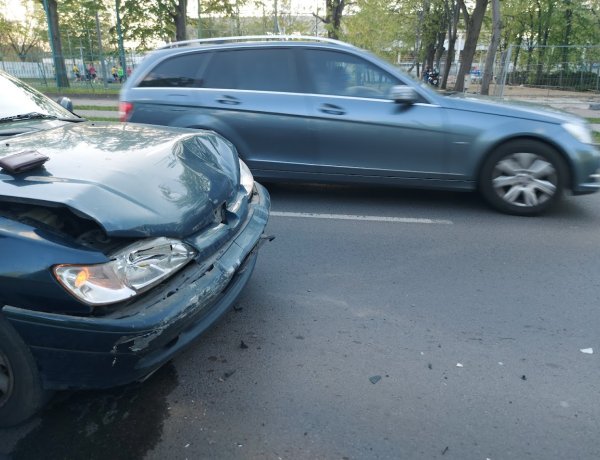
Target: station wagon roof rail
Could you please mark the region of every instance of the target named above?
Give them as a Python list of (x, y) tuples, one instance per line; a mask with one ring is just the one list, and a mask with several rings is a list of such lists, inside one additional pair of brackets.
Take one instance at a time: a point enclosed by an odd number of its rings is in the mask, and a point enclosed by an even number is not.
[(354, 48), (354, 46), (344, 42), (337, 40), (323, 37), (298, 35), (254, 35), (250, 36), (240, 36), (220, 37), (201, 39), (196, 39), (174, 42), (158, 48), (159, 49), (166, 49), (175, 48), (197, 44), (217, 44), (233, 42), (260, 41), (311, 41), (335, 44), (341, 46), (348, 48)]

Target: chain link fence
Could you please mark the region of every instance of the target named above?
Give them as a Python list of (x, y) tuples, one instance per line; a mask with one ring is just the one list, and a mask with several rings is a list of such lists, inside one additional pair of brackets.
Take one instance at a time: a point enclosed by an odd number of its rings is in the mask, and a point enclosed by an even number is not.
[[(600, 99), (600, 46), (537, 46), (531, 47), (511, 45), (506, 51), (497, 53), (493, 71), (493, 76), (489, 91), (490, 95), (501, 97), (519, 94), (531, 97), (570, 97), (574, 96)], [(121, 84), (142, 60), (143, 53), (127, 49), (125, 55), (126, 68), (120, 68), (118, 55), (114, 52), (101, 54), (91, 53), (81, 47), (77, 48), (69, 47), (71, 51), (64, 54), (63, 58), (70, 86), (75, 88), (80, 87), (93, 91), (119, 88)], [(38, 87), (56, 87), (54, 62), (51, 53), (31, 52), (25, 55), (19, 55), (9, 50), (2, 50), (0, 54), (0, 69), (5, 71)], [(470, 93), (479, 93), (481, 89), (481, 80), (485, 69), (486, 49), (480, 49), (475, 55), (470, 72), (465, 78), (465, 90)], [(448, 81), (448, 90), (453, 88), (460, 63), (456, 61), (451, 64)], [(443, 76), (445, 58), (441, 58), (439, 71)], [(416, 76), (416, 69), (411, 65), (408, 69)]]
[[(133, 70), (142, 61), (142, 54), (131, 51), (125, 54), (126, 67), (121, 68), (118, 55), (102, 55), (87, 53), (64, 54), (63, 59), (70, 86), (74, 88), (81, 87), (91, 91), (112, 88), (118, 89), (121, 83), (126, 80)], [(0, 56), (0, 69), (29, 83), (36, 87), (48, 88), (56, 86), (56, 74), (54, 60), (51, 53), (40, 52), (36, 53), (32, 52), (21, 56), (11, 52), (2, 52)]]
[[(593, 99), (600, 99), (600, 45), (594, 46), (521, 46), (511, 45), (506, 51), (497, 53), (492, 74), (493, 76), (488, 94), (500, 97), (515, 95), (522, 95), (533, 98), (583, 97)], [(485, 60), (487, 51), (479, 51), (476, 56), (470, 74), (466, 79), (465, 86), (468, 92), (480, 92), (481, 78), (485, 69)]]

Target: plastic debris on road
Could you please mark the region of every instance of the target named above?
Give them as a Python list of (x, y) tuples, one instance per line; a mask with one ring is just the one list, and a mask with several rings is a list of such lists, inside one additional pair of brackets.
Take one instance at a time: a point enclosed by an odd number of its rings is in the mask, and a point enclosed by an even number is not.
[(369, 380), (372, 384), (376, 384), (377, 383), (381, 380), (381, 376), (377, 375), (370, 377)]
[(459, 363), (458, 364), (457, 362), (456, 367), (460, 367), (460, 368), (464, 367), (463, 364)]
[(583, 349), (580, 349), (581, 352), (585, 354), (593, 354), (593, 348), (587, 348)]

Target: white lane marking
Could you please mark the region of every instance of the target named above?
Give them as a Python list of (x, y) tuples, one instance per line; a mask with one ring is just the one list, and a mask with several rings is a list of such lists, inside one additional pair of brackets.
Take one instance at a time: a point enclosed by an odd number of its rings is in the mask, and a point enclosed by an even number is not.
[(279, 217), (306, 218), (340, 220), (368, 221), (377, 222), (400, 223), (431, 224), (440, 224), (444, 225), (453, 224), (453, 221), (449, 220), (420, 218), (396, 217), (374, 216), (349, 215), (339, 214), (302, 213), (296, 212), (285, 212), (271, 211), (269, 215)]

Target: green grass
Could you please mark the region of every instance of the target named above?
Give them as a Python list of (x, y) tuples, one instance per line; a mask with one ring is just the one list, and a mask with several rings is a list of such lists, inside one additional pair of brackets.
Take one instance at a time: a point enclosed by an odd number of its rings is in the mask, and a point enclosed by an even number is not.
[(600, 124), (600, 118), (587, 118), (587, 120), (589, 123), (596, 124)]
[(600, 133), (598, 132), (594, 132), (593, 134), (594, 138), (594, 142), (597, 144), (600, 144)]
[(58, 88), (54, 82), (49, 80), (45, 82), (39, 80), (23, 79), (29, 84), (44, 94), (77, 95), (118, 95), (121, 87), (121, 84), (110, 84), (105, 88), (102, 83), (97, 83), (91, 84), (87, 82), (70, 82), (70, 88)]
[(111, 122), (119, 121), (118, 117), (92, 117), (94, 116), (86, 117), (85, 116), (83, 117), (91, 121), (113, 121)]
[(114, 106), (110, 106), (88, 105), (81, 105), (77, 104), (75, 107), (75, 111), (84, 110), (105, 111), (118, 111), (118, 108), (116, 102)]

